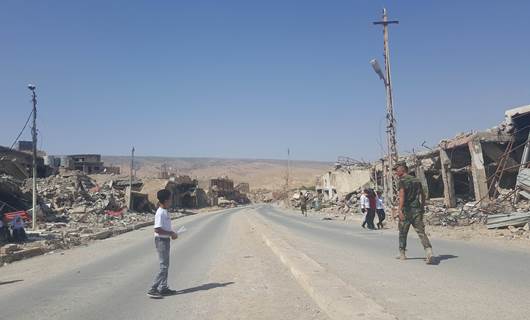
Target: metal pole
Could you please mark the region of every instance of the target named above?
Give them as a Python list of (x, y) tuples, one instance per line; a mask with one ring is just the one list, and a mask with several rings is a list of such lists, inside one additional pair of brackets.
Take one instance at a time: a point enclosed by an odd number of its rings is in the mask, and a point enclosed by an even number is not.
[(396, 136), (396, 123), (393, 110), (393, 100), (391, 74), (388, 32), (388, 24), (398, 24), (400, 21), (389, 21), (386, 8), (383, 8), (383, 20), (373, 23), (377, 25), (383, 25), (384, 45), (385, 71), (385, 82), (387, 106), (387, 130), (388, 164), (387, 181), (389, 185), (390, 197), (387, 198), (392, 207), (396, 202), (397, 192), (397, 184), (392, 173), (394, 165), (398, 162), (398, 158)]
[(32, 111), (33, 115), (32, 138), (33, 163), (32, 174), (33, 177), (32, 182), (32, 230), (36, 230), (37, 224), (36, 225), (37, 214), (36, 216), (37, 208), (37, 148), (37, 132), (36, 123), (37, 111), (36, 107), (37, 103), (35, 89), (37, 88), (33, 85), (28, 85), (28, 87), (32, 93), (32, 99), (33, 109)]
[(287, 167), (286, 184), (286, 190), (288, 193), (289, 188), (289, 184), (290, 166), (290, 148), (288, 148), (287, 153)]
[(130, 176), (129, 195), (128, 193), (129, 198), (129, 202), (128, 206), (130, 211), (132, 211), (133, 202), (132, 199), (132, 191), (133, 179), (134, 161), (134, 155), (135, 149), (133, 145), (131, 152), (131, 163), (130, 172)]

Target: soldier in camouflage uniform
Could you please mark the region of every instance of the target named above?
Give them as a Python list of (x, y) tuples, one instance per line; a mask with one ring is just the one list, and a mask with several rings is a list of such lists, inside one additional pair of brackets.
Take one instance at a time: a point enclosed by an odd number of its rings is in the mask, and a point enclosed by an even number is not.
[(300, 204), (302, 215), (307, 216), (307, 200), (308, 200), (305, 195), (301, 192), (300, 193)]
[(400, 259), (405, 260), (406, 256), (407, 235), (411, 225), (412, 225), (418, 235), (425, 250), (427, 264), (433, 264), (433, 259), (432, 246), (425, 232), (425, 227), (423, 219), (424, 214), (425, 196), (421, 182), (416, 178), (408, 174), (408, 167), (404, 164), (398, 164), (395, 169), (396, 174), (399, 178), (398, 186), (399, 192), (399, 206), (398, 210), (399, 220), (399, 241)]

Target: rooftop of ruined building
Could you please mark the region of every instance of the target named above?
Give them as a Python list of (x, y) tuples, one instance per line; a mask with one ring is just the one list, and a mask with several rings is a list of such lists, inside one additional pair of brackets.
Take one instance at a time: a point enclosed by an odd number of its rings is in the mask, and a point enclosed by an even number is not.
[(511, 119), (519, 115), (528, 114), (530, 113), (530, 105), (526, 105), (522, 106), (511, 109), (505, 111), (505, 116), (508, 121), (511, 121)]

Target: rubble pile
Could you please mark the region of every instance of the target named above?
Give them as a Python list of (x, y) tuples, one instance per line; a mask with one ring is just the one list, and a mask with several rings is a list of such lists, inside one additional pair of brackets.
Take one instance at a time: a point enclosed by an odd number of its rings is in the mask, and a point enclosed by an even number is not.
[(424, 218), (426, 224), (436, 226), (468, 226), (474, 224), (485, 224), (487, 220), (487, 214), (479, 210), (475, 207), (475, 203), (459, 203), (457, 208), (447, 208), (443, 205), (443, 201), (427, 200), (426, 209)]
[[(39, 191), (39, 203), (46, 213), (46, 221), (54, 221), (58, 218), (63, 221), (84, 222), (96, 222), (98, 218), (97, 215), (101, 215), (107, 210), (116, 211), (125, 207), (125, 191), (111, 187), (111, 183), (107, 183), (100, 187), (88, 176), (78, 171), (68, 171), (60, 174), (37, 180), (37, 187)], [(22, 189), (31, 192), (31, 180), (27, 180)]]
[(498, 235), (508, 239), (530, 239), (530, 224), (526, 223), (523, 227), (520, 227), (510, 226), (502, 231), (500, 231)]
[[(115, 188), (111, 180), (99, 186), (90, 176), (78, 171), (64, 171), (56, 175), (37, 179), (38, 197), (38, 205), (37, 218), (39, 232), (34, 232), (27, 230), (29, 241), (23, 244), (18, 244), (18, 254), (23, 253), (28, 250), (37, 249), (47, 252), (59, 249), (65, 249), (80, 245), (94, 239), (101, 239), (135, 229), (152, 223), (153, 215), (149, 214), (128, 211), (126, 207), (126, 191), (121, 188)], [(0, 178), (0, 207), (3, 213), (17, 211), (28, 211), (31, 207), (32, 180), (20, 181), (3, 174)], [(4, 255), (2, 259), (10, 258)]]
[(348, 194), (343, 197), (337, 197), (331, 200), (323, 200), (321, 196), (319, 201), (316, 204), (315, 202), (318, 197), (311, 202), (313, 207), (316, 206), (322, 211), (336, 216), (346, 215), (350, 215), (360, 213), (359, 199), (361, 195), (361, 188)]
[(466, 202), (461, 199), (457, 199), (457, 208), (447, 208), (443, 203), (443, 199), (435, 199), (427, 200), (425, 218), (426, 224), (437, 226), (468, 226), (476, 224), (486, 225), (489, 216), (499, 214), (516, 213), (514, 212), (524, 213), (530, 211), (530, 201), (523, 199), (514, 204), (514, 193), (509, 190), (501, 190), (500, 195), (486, 206), (482, 206), (477, 202)]
[(248, 195), (251, 202), (256, 203), (269, 203), (274, 201), (273, 192), (267, 189), (252, 189)]
[(223, 208), (232, 208), (237, 206), (239, 204), (234, 200), (229, 200), (223, 197), (219, 197), (217, 201), (218, 201), (217, 206)]
[(28, 209), (31, 205), (31, 193), (25, 192), (20, 188), (24, 182), (13, 177), (5, 174), (0, 174), (0, 212), (5, 212), (22, 210)]
[(250, 200), (247, 195), (247, 193), (242, 191), (248, 189), (248, 184), (244, 183), (243, 184), (242, 188), (235, 188), (232, 180), (225, 176), (220, 178), (210, 179), (209, 185), (209, 190), (207, 195), (209, 199), (210, 205), (215, 206), (225, 207), (230, 206), (233, 204), (238, 205), (242, 205), (249, 204)]

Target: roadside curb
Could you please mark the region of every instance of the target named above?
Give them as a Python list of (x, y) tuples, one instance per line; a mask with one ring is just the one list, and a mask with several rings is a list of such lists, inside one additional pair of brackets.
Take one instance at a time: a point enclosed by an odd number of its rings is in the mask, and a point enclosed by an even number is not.
[[(120, 228), (100, 231), (100, 232), (92, 234), (87, 234), (81, 235), (82, 244), (90, 241), (101, 240), (117, 236), (126, 233), (150, 226), (154, 225), (154, 220), (139, 223)], [(45, 254), (48, 252), (55, 250), (48, 250), (42, 247), (37, 247), (33, 248), (28, 248), (13, 252), (13, 253), (2, 255), (0, 257), (0, 267), (2, 267), (4, 263), (10, 263), (26, 259)], [(186, 213), (178, 216), (171, 217), (171, 220), (176, 220), (185, 217), (197, 214), (198, 213)]]
[(388, 320), (397, 318), (391, 314), (385, 311), (385, 309), (374, 301), (333, 274), (325, 269), (315, 261), (303, 253), (295, 249), (284, 240), (277, 235), (261, 218), (253, 218), (261, 220), (260, 223), (254, 223), (247, 215), (250, 225), (260, 233), (265, 243), (289, 270), (301, 286), (325, 313), (333, 320), (355, 319)]

